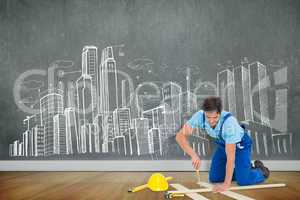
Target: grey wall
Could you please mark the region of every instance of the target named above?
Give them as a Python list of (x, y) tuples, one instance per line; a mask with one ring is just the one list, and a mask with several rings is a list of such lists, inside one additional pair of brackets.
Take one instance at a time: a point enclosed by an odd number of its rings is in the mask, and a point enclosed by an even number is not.
[[(33, 114), (24, 112), (15, 99), (13, 89), (22, 73), (35, 69), (43, 70), (45, 75), (34, 75), (25, 79), (21, 86), (20, 95), (28, 107), (39, 109), (39, 101), (42, 96), (39, 92), (49, 89), (49, 69), (55, 62), (63, 72), (81, 71), (82, 67), (82, 50), (87, 44), (98, 47), (98, 64), (101, 65), (101, 51), (107, 47), (111, 47), (113, 51), (117, 70), (128, 74), (135, 90), (141, 83), (152, 82), (161, 90), (164, 84), (173, 81), (182, 87), (182, 99), (186, 98), (184, 91), (192, 91), (201, 86), (200, 91), (195, 97), (194, 105), (185, 112), (185, 105), (181, 104), (180, 121), (176, 126), (180, 126), (197, 108), (202, 96), (223, 92), (213, 87), (220, 84), (217, 80), (223, 70), (229, 71), (227, 76), (235, 76), (231, 73), (241, 65), (248, 71), (250, 88), (256, 92), (252, 97), (252, 107), (259, 105), (259, 111), (248, 124), (252, 135), (256, 142), (254, 146), (254, 156), (266, 159), (299, 159), (300, 146), (295, 144), (300, 141), (298, 132), (299, 126), (300, 89), (298, 85), (300, 77), (299, 65), (300, 53), (299, 37), (300, 33), (300, 2), (295, 0), (272, 0), (267, 1), (247, 0), (240, 1), (234, 0), (221, 1), (217, 0), (206, 1), (192, 0), (155, 0), (151, 1), (143, 0), (136, 1), (116, 0), (112, 1), (82, 0), (41, 1), (33, 0), (0, 0), (0, 68), (1, 72), (0, 79), (0, 156), (1, 160), (12, 159), (127, 159), (181, 159), (186, 158), (174, 143), (174, 137), (165, 138), (162, 147), (164, 156), (161, 156), (159, 150), (152, 154), (133, 155), (125, 154), (117, 141), (115, 152), (101, 153), (87, 153), (66, 155), (34, 156), (9, 156), (9, 144), (13, 144), (15, 140), (23, 141), (23, 133), (27, 128), (27, 124), (22, 121)], [(207, 150), (204, 157), (209, 157), (212, 147), (204, 146), (211, 144), (203, 133), (196, 133), (191, 142), (202, 149), (198, 153), (203, 154), (202, 147)], [(61, 76), (59, 69), (54, 74), (54, 88), (60, 82), (77, 81), (82, 72)], [(242, 94), (237, 87), (234, 94), (229, 88), (223, 99), (229, 104), (234, 96), (235, 105), (239, 105)], [(145, 103), (143, 110), (155, 108), (163, 99), (160, 93), (158, 99)], [(129, 105), (132, 119), (146, 116), (138, 112), (133, 103)], [(255, 88), (259, 81), (258, 74), (262, 76), (260, 81), (267, 80), (262, 88)], [(154, 85), (145, 88), (142, 94), (151, 94)], [(121, 78), (119, 77), (118, 87), (119, 103), (121, 100)], [(257, 119), (263, 109), (267, 119)], [(68, 105), (66, 93), (64, 99), (64, 109)], [(240, 77), (235, 72), (237, 85)], [(41, 123), (38, 118), (32, 123)], [(98, 136), (103, 138), (103, 131)], [(127, 91), (126, 95), (127, 101), (129, 96)], [(191, 80), (187, 83), (186, 77)], [(99, 87), (105, 87), (101, 83)], [(267, 153), (265, 147), (269, 147)]]

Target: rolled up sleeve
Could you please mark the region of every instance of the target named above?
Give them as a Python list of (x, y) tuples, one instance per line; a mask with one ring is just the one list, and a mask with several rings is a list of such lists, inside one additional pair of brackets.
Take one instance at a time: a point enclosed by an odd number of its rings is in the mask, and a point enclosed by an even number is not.
[(203, 112), (199, 111), (195, 113), (186, 123), (188, 125), (192, 128), (199, 128), (201, 127), (201, 123)]

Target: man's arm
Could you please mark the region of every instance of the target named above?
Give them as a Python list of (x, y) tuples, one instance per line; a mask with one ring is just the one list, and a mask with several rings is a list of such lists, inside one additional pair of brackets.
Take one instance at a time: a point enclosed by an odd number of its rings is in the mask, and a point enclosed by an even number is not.
[(236, 144), (226, 144), (225, 149), (227, 158), (226, 167), (226, 174), (225, 178), (224, 183), (220, 185), (216, 185), (213, 189), (214, 192), (221, 192), (225, 191), (230, 187), (234, 170), (235, 156)]
[(226, 144), (225, 150), (226, 150), (227, 161), (226, 166), (226, 174), (224, 184), (230, 186), (232, 179), (234, 169), (235, 157), (236, 144)]
[(189, 144), (188, 140), (188, 136), (193, 132), (193, 128), (186, 124), (185, 124), (182, 129), (178, 132), (176, 136), (176, 140), (179, 145), (183, 150), (186, 153), (190, 156), (192, 160), (192, 164), (195, 169), (199, 169), (200, 165), (200, 159), (196, 153)]

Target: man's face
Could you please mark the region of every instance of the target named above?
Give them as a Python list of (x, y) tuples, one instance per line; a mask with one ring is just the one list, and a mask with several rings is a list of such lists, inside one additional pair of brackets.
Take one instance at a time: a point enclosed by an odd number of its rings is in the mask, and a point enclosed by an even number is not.
[(206, 119), (209, 123), (212, 128), (213, 128), (217, 125), (220, 115), (221, 114), (216, 111), (206, 111), (205, 113)]

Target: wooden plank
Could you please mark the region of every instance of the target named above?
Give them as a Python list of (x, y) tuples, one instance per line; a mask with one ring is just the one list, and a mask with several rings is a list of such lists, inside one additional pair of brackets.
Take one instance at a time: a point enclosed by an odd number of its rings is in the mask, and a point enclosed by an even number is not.
[[(222, 192), (220, 193), (226, 196), (230, 197), (234, 199), (241, 200), (255, 200), (255, 199), (245, 196), (241, 194), (236, 193), (231, 191), (224, 191), (226, 192)], [(199, 182), (196, 184), (200, 184), (198, 185), (205, 187), (210, 188), (214, 187), (212, 186), (214, 185), (206, 182)]]
[[(210, 200), (205, 197), (199, 194), (195, 193), (186, 193), (185, 195), (193, 199), (194, 200)], [(185, 187), (180, 184), (169, 184), (176, 189), (183, 191), (186, 191), (184, 190), (188, 191), (189, 189)]]
[[(279, 184), (268, 184), (260, 185), (242, 186), (234, 186), (229, 188), (228, 190), (239, 190), (256, 189), (269, 188), (284, 187), (287, 185), (282, 183), (281, 183)], [(168, 193), (175, 193), (173, 194), (180, 193), (196, 193), (207, 192), (211, 192), (212, 190), (212, 188), (205, 188), (201, 189), (194, 189), (179, 191), (180, 190), (168, 191)]]

